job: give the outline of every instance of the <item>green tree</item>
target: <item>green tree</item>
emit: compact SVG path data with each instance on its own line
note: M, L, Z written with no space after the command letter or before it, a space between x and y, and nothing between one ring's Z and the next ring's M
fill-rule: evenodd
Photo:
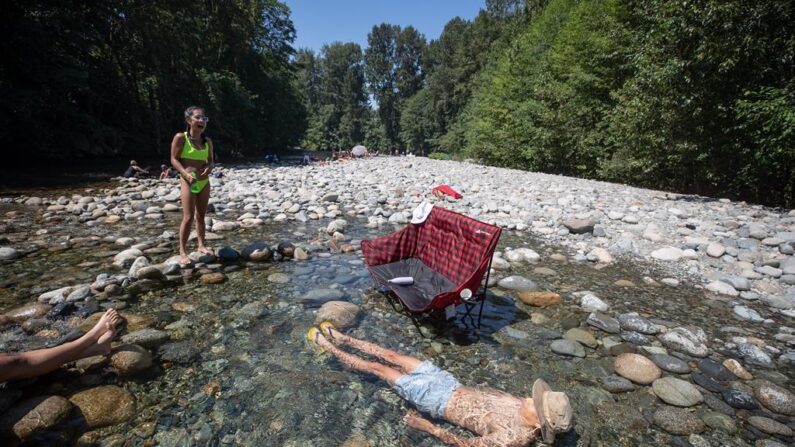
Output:
M374 27L368 35L368 47L365 51L366 75L369 89L378 106L378 113L385 130L390 149L400 147L400 113L404 102L421 88L423 80L422 57L426 43L424 37L411 26L402 29L398 26L384 23Z

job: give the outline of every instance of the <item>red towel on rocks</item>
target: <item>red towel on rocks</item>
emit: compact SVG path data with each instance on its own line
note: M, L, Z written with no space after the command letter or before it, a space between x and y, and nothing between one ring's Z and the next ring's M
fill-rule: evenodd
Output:
M440 185L434 188L433 188L432 192L436 195L437 191L443 194L448 195L456 199L461 199L463 196L448 185Z

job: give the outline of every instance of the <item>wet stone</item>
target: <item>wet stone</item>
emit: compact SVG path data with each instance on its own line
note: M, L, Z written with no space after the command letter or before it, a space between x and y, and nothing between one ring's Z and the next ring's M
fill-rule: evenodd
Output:
M562 300L559 294L552 292L540 292L527 291L518 293L518 298L525 304L538 307L544 307L561 304Z
M634 345L627 343L617 343L610 347L608 350L609 355L614 356L618 356L624 354L630 353L634 354L637 353L637 349Z
M241 257L240 253L232 247L224 246L218 252L218 258L223 262L230 263L239 261Z
M747 363L763 367L770 368L774 367L771 357L767 353L757 346L750 343L738 343L737 350L740 355Z
M158 354L161 360L181 364L190 364L197 358L200 352L200 348L191 341L182 341L178 342L163 344L159 349Z
M657 366L666 371L679 374L688 374L691 370L690 366L684 361L667 354L651 354L649 357Z
M721 392L722 399L731 406L738 409L743 409L750 410L757 409L758 405L752 394L746 392L726 389Z
M683 380L672 377L664 377L653 381L652 388L655 394L662 400L668 404L683 407L687 407L695 405L702 402L703 398L700 392L690 383Z
M750 380L754 378L737 360L733 359L728 359L723 362L723 366L732 373L739 378L745 380Z
M228 278L222 273L206 273L201 276L200 279L203 284L219 284L225 282Z
M39 318L45 316L51 310L51 306L45 304L35 303L13 309L4 315L14 322L21 323L32 318Z
M596 348L598 345L597 341L591 333L585 330L578 328L572 328L565 332L563 336L565 339L580 343L581 344L590 348Z
M795 416L795 394L785 388L766 381L761 381L754 389L754 395L764 407L776 413L791 416Z
M124 345L115 349L111 357L110 362L111 366L117 370L120 375L125 376L129 376L145 370L152 366L152 355L148 350L136 345Z
M612 393L620 393L632 391L636 388L632 383L632 382L622 377L616 376L607 376L599 379L603 389Z
M330 301L323 304L318 311L316 315L315 322L320 323L324 321L329 321L333 323L335 327L342 329L352 325L360 313L360 308L355 304L342 301Z
M793 437L793 430L786 425L766 417L756 416L752 416L748 418L748 423L754 427L767 434L778 435L788 437Z
M721 399L710 393L705 393L707 394L703 394L704 399L704 403L711 409L718 412L725 414L729 416L735 416L736 410Z
M698 369L707 376L717 381L722 382L736 380L737 378L734 374L719 363L714 360L707 358L708 359L703 359L698 362Z
M685 409L663 405L654 412L653 419L655 424L664 430L672 434L679 435L687 435L704 431L705 427L704 422L692 412Z
M267 277L268 281L277 284L284 284L290 281L290 279L289 275L282 273L273 273Z
M169 339L169 334L163 331L150 328L147 328L128 333L121 337L121 341L128 344L136 344L146 348L155 348Z
M696 357L707 357L709 350L706 345L707 338L705 333L701 328L677 327L660 336L659 339L666 347L673 350L683 352Z
M509 277L503 278L498 281L498 286L505 289L521 291L534 291L538 289L538 287L535 282L529 279L519 276L514 275Z
M587 317L586 323L601 330L613 334L618 334L620 331L620 324L618 320L602 312L593 312Z
M650 384L661 376L661 371L652 361L647 358L637 354L625 353L615 358L614 363L614 368L616 373L638 384Z
M560 340L555 340L551 343L550 348L553 352L560 355L578 357L583 358L586 354L584 348L578 343L565 339L558 339Z
M658 332L658 328L650 321L640 316L636 313L626 313L618 316L618 320L622 329L626 331L630 331L648 335L653 335Z
M702 419L706 425L715 430L719 430L729 434L733 434L737 432L737 427L734 419L727 415L726 414L714 411L707 411L702 417Z
M723 391L724 389L722 385L712 379L701 373L695 372L690 375L691 380L703 388L709 391L719 393Z
M119 424L132 418L135 414L136 404L132 395L127 391L115 385L106 385L78 392L70 398L71 403L78 407L87 427L92 429Z
M623 331L620 335L623 340L627 342L638 346L649 345L650 341L646 336L641 334L637 332L629 331Z
M65 419L72 410L72 404L66 399L60 396L42 396L25 400L19 403L0 416L0 439L7 438L15 438L21 440L27 439L33 434L51 429Z

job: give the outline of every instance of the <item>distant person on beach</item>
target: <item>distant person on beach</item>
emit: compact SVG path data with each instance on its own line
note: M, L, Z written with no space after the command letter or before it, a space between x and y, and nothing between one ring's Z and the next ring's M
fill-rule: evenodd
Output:
M174 172L171 167L168 166L164 164L162 165L161 166L161 174L160 172L159 180L166 180L170 178L174 177Z
M123 175L123 177L128 178L141 178L145 177L149 175L148 169L141 168L135 160L130 160L129 166Z
M308 154L304 154L300 165L305 166L311 165L313 161L312 157Z
M76 340L71 341L55 347L19 353L0 353L0 383L9 381L25 379L35 377L49 373L66 363L93 356L109 354L111 342L116 334L116 327L123 320L114 309L108 309L93 328Z
M182 219L179 231L179 243L180 265L185 266L191 263L186 246L192 224L195 216L198 251L205 254L214 255L213 251L205 245L205 218L211 189L208 178L214 168L213 147L212 141L204 135L209 120L202 107L190 106L184 113L187 126L186 131L177 133L174 137L171 146L171 164L181 177L181 189Z
M345 365L353 369L374 375L385 381L395 389L396 393L433 418L442 419L481 435L470 439L463 439L411 411L404 418L407 425L415 429L427 432L447 444L457 446L491 446L512 447L527 446L541 437L547 443L553 443L556 434L569 431L573 426L573 413L566 393L552 391L546 382L540 379L535 381L532 388L532 398L520 398L497 390L484 387L473 388L463 386L449 373L426 361L400 354L377 345L342 334L330 322L322 322L319 327L312 327L307 334L307 340L333 355ZM344 351L329 341L326 337L341 345L346 345L395 366L390 366L370 361Z

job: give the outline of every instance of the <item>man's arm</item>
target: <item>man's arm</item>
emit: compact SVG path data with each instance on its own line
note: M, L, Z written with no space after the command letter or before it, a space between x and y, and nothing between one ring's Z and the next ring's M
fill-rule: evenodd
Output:
M536 438L533 434L527 433L516 433L509 430L504 430L489 434L484 436L467 439L463 439L423 418L413 411L409 411L404 419L407 425L418 430L424 431L436 437L446 444L458 447L522 447L527 445Z

